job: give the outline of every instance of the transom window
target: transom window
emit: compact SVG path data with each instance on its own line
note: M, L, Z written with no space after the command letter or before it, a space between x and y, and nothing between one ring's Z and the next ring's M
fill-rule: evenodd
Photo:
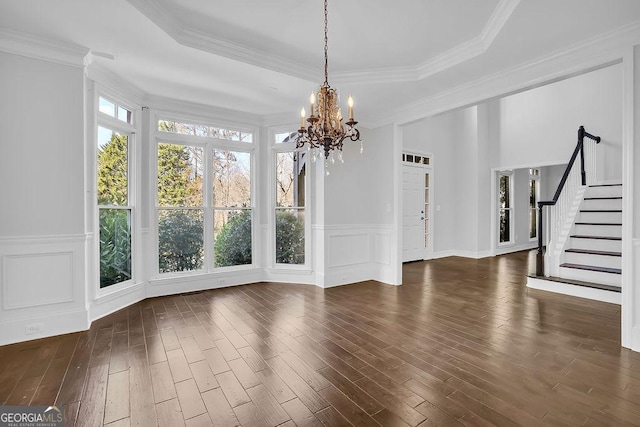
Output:
M193 124L169 120L158 120L158 131L179 134L213 138L231 141L244 142L250 143L253 142L253 133L223 128L199 124Z
M125 107L115 102L109 100L103 97L99 97L99 111L107 115L125 123L132 124L132 111Z

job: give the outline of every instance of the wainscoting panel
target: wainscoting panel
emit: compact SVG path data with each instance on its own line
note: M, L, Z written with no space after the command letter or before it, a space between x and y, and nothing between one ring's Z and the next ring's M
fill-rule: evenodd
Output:
M73 252L58 252L56 253L47 253L4 255L2 259L2 297L4 310L34 307L44 305L72 302L74 285L73 274Z
M391 240L389 232L382 233L377 231L373 236L374 240L373 251L373 260L375 263L387 265L391 264Z
M21 236L0 238L0 285L2 301L0 305L0 345L82 330L89 328L88 311L86 305L85 278L85 248L87 241L86 235L60 235L58 236Z
M326 263L324 271L316 285L324 287L332 287L361 281L374 280L386 283L393 283L394 268L391 264L391 226L385 225L335 225L324 227L324 236L327 243L325 249Z
M327 267L332 268L365 264L370 261L370 253L371 251L369 233L359 233L339 234L335 231L331 231L328 240L329 244L328 253L328 260Z

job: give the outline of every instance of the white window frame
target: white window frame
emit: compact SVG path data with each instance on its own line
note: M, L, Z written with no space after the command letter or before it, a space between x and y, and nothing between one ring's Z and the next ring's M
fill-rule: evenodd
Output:
M274 142L277 134L290 133L297 131L296 125L289 127L283 127L273 128L269 130L269 140L271 148L269 155L269 212L268 216L269 222L269 240L267 258L267 264L271 269L293 271L311 271L312 248L311 235L311 209L310 204L311 196L309 179L312 173L311 161L307 167L304 181L305 189L305 205L303 209L305 213L305 262L302 264L288 264L276 262L276 201L277 194L275 185L276 179L276 157L278 153L296 152L299 153L307 152L306 148L296 148L295 142L279 143Z
M497 181L496 196L497 213L496 224L497 238L498 246L508 246L514 244L515 223L514 212L514 191L513 187L514 183L514 176L513 171L509 170L510 171L498 171ZM500 182L503 175L509 178L509 208L502 208L500 205ZM509 240L504 242L500 242L500 218L503 210L507 210L510 212L509 217Z
M152 114L150 122L151 146L151 157L150 166L151 182L150 195L153 218L151 222L153 230L154 256L152 278L160 279L208 274L212 273L255 269L258 265L257 252L258 245L257 218L257 174L256 165L258 129L243 125L215 123L192 116L178 116L173 113L158 111ZM169 272L161 273L159 269L159 232L158 219L159 209L157 192L158 180L157 168L158 162L158 147L160 143L194 146L202 148L204 153L203 182L203 204L202 208L204 212L203 242L204 248L204 260L202 269L176 272ZM212 188L213 184L212 155L213 150L221 150L250 153L251 159L251 200L250 204L252 227L252 263L243 265L220 267L215 267L214 256L214 247L215 239L213 233L214 212ZM159 120L170 120L180 122L235 130L252 134L252 142L237 141L208 137L204 137L159 131L158 126Z
M137 280L139 265L139 220L138 216L139 196L139 157L140 144L137 137L139 133L140 113L141 109L133 103L111 93L97 88L94 93L95 123L90 153L92 159L93 193L93 202L95 209L93 217L94 243L94 249L95 259L97 263L94 274L96 286L95 297L97 299L119 292L134 285ZM131 217L130 221L131 227L131 279L100 289L100 228L99 217L100 209L114 209L129 210ZM115 132L127 135L127 159L128 167L127 176L128 206L97 205L97 148L98 130L101 126ZM101 97L131 111L131 123L127 123L100 111L98 102Z

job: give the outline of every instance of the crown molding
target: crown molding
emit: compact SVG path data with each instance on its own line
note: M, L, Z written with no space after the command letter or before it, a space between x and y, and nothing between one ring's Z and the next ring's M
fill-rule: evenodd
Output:
M586 40L537 59L464 84L431 97L414 102L395 109L392 113L378 116L377 121L380 125L391 124L402 125L440 113L476 104L492 98L504 96L576 75L608 66L621 62L628 47L640 43L640 20L607 33L598 35Z
M81 68L85 66L85 58L89 52L88 48L82 46L44 38L4 28L0 28L0 51L31 58L43 60L69 66Z
M208 52L240 62L310 81L317 81L321 76L317 69L276 54L263 52L246 46L199 31L188 28L156 3L152 0L126 0L133 6L181 45ZM415 81L420 80L464 62L486 52L521 0L500 0L481 32L478 36L459 45L416 66L412 66L334 73L331 79L337 83L365 83L370 84Z
M143 100L143 105L151 108L157 113L161 114L165 113L173 118L177 114L184 117L179 117L188 120L192 120L197 119L203 122L218 125L235 126L241 129L247 129L247 126L253 126L258 127L262 125L264 117L259 115L226 108L213 106L154 95L147 94Z
M146 95L143 91L133 84L123 79L118 75L105 68L99 64L92 62L85 68L85 73L88 78L118 97L124 100L128 100L137 105L141 105ZM87 56L91 59L91 53Z
M189 28L178 20L175 16L171 15L152 0L126 0L133 6L177 42L184 46L193 48L244 63L311 81L319 79L321 75L318 70L273 53L267 53L221 38L215 37L207 33Z
M338 83L366 83L370 84L385 83L395 83L415 81L421 80L450 68L485 53L491 45L521 0L500 0L479 36L465 42L414 67L401 67L385 69L355 71L344 73L335 73L332 79Z

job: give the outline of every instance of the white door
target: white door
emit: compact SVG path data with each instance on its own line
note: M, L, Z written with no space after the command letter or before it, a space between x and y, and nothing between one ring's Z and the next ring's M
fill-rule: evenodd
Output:
M425 258L426 239L425 228L426 208L429 206L425 204L425 175L426 171L423 167L404 164L403 167L403 251L402 262L421 260Z

